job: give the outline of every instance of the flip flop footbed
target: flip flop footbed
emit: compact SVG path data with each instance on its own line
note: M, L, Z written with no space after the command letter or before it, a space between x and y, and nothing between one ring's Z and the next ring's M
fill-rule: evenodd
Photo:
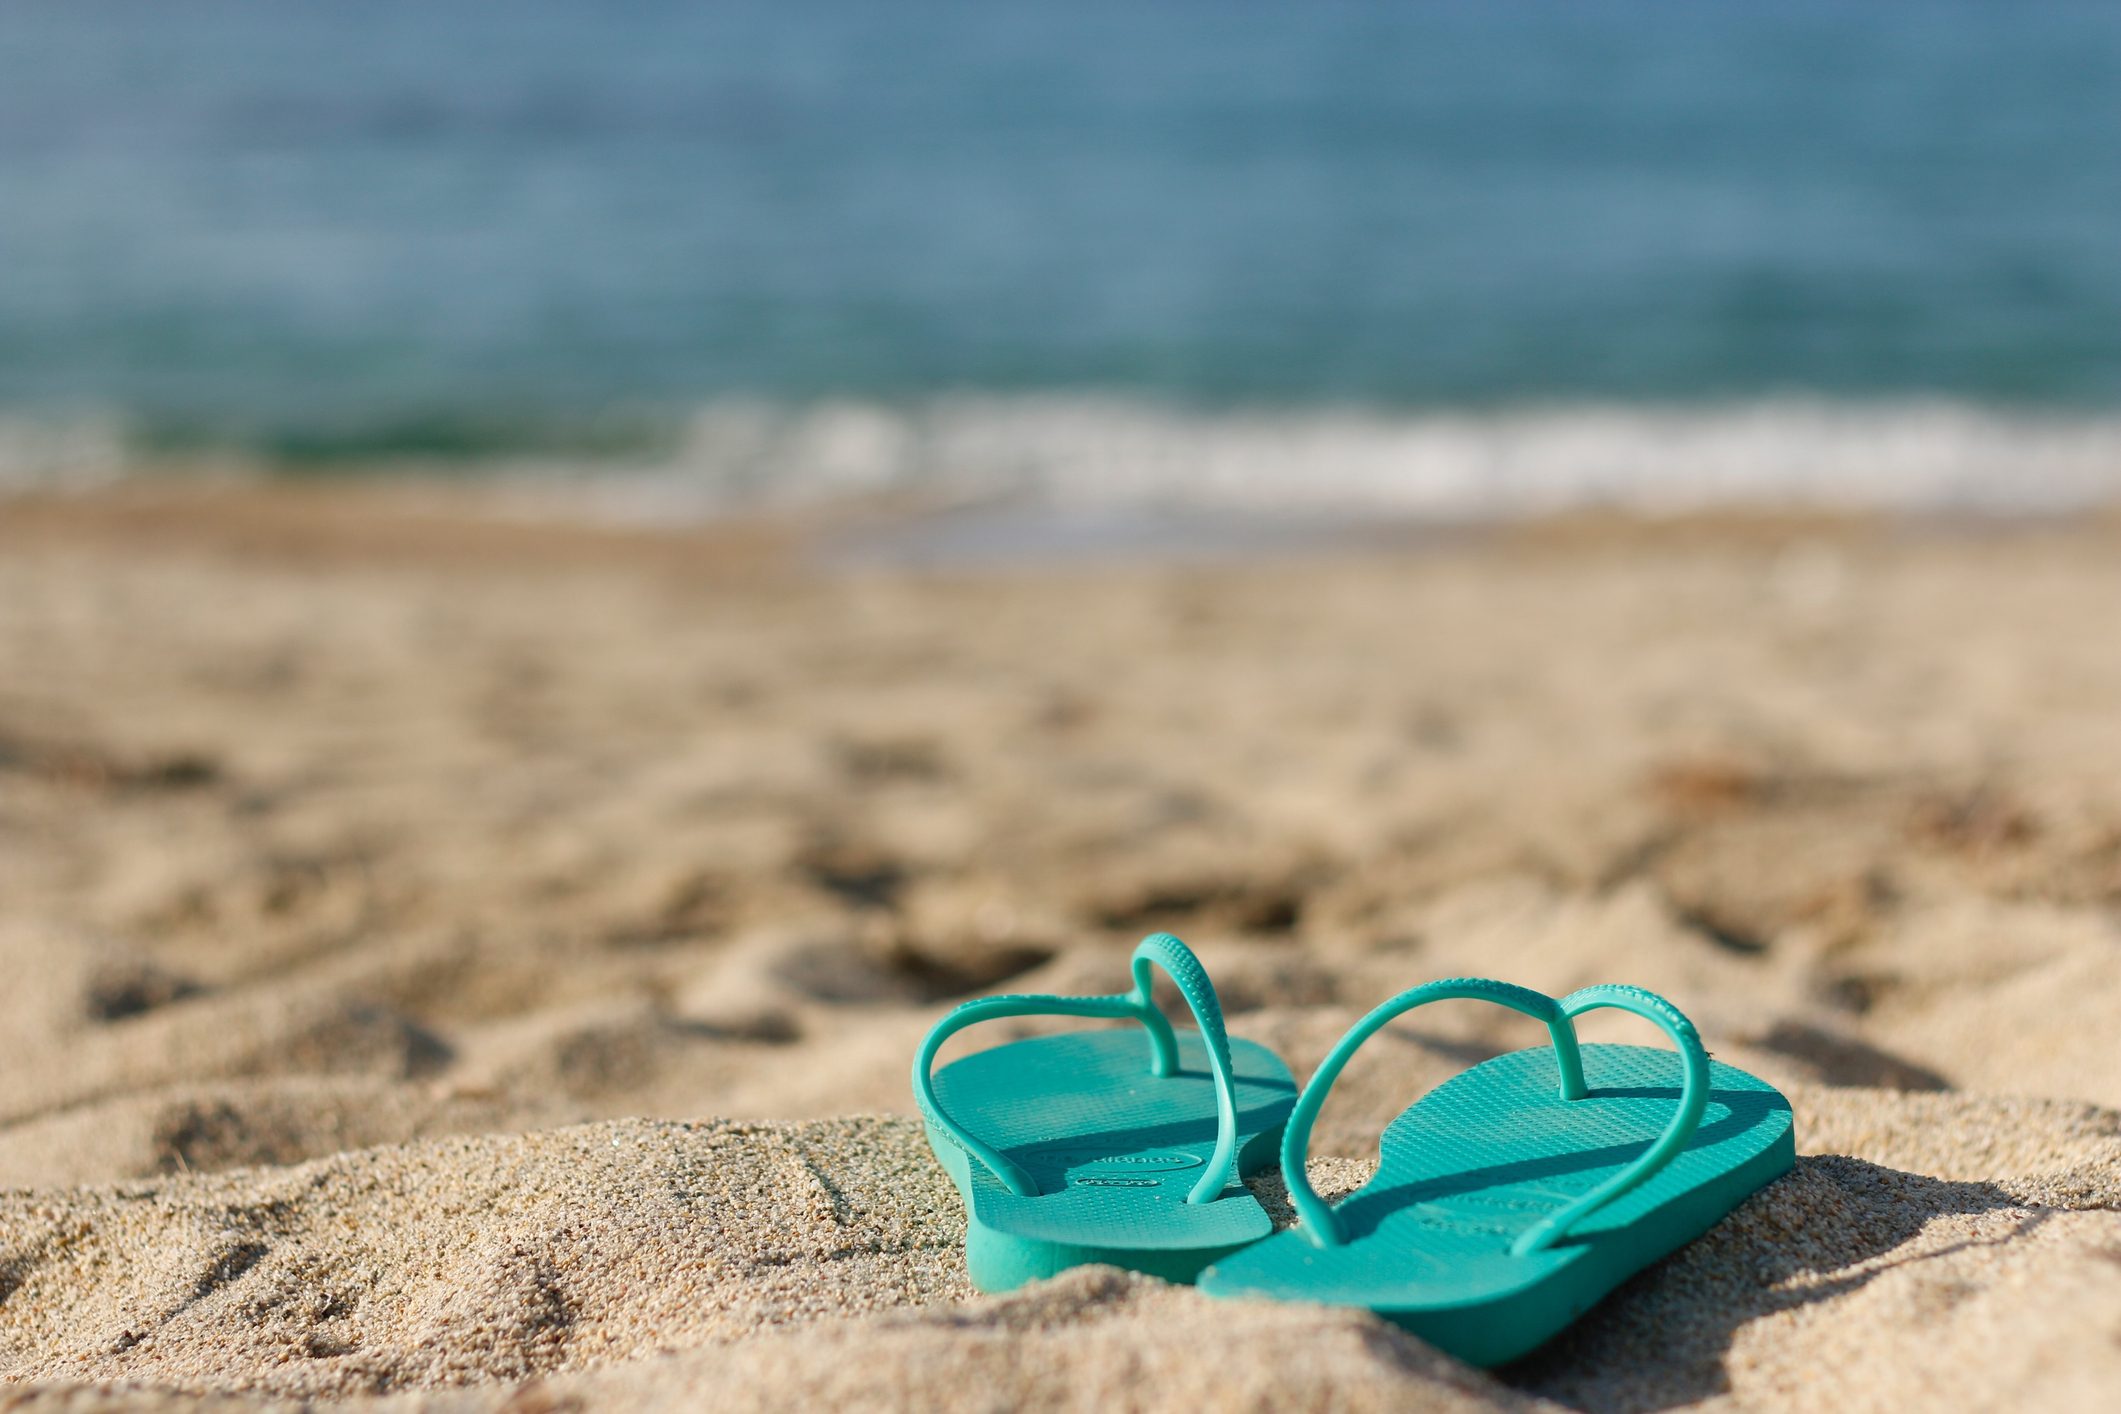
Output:
M1588 1094L1576 1101L1559 1098L1554 1050L1542 1046L1491 1059L1439 1086L1401 1115L1384 1133L1377 1175L1335 1208L1348 1241L1323 1247L1302 1230L1290 1230L1219 1261L1202 1278L1203 1288L1218 1296L1271 1297L1366 1307L1475 1364L1497 1364L1526 1353L1572 1321L1628 1275L1705 1232L1745 1198L1792 1167L1794 1151L1789 1103L1765 1081L1711 1061L1707 1108L1686 1147L1639 1186L1586 1216L1567 1238L1544 1250L1513 1256L1511 1243L1534 1223L1611 1177L1652 1144L1671 1121L1684 1084L1681 1056L1668 1050L1618 1045L1581 1047Z
M1076 1033L1013 1043L961 1059L935 1073L936 1096L949 1116L1024 1168L1038 1190L1035 1196L1018 1196L931 1124L929 1141L966 1202L968 1265L980 1289L999 1292L1086 1262L1105 1262L1189 1282L1207 1262L1270 1234L1272 1221L1235 1179L1212 1203L1186 1201L1217 1146L1217 1101L1205 1045L1196 1033L1178 1036L1178 1071L1161 1079L1150 1072L1150 1042L1139 1028ZM1239 1178L1271 1166L1296 1089L1280 1059L1256 1043L1230 1042L1236 1098Z

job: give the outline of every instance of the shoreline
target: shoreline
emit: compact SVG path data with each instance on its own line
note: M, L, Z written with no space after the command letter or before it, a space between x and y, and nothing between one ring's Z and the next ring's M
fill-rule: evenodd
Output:
M1657 517L1757 513L1927 516L2073 514L2121 503L2121 414L2097 404L2026 405L1933 398L1840 399L1793 394L1727 401L1535 401L1492 405L1197 404L1096 392L1004 395L957 392L898 399L820 396L784 402L731 396L639 415L661 430L634 447L468 441L454 452L353 429L344 448L301 454L261 431L165 445L120 417L74 425L0 411L0 491L83 489L193 479L327 485L381 478L404 486L467 487L525 515L668 527L751 517L831 518L845 514L1033 513L1060 518L1178 518L1339 522L1505 523L1581 513Z
M310 555L424 561L672 562L749 574L780 567L791 573L1008 573L1240 567L1248 561L1313 563L1454 549L1662 544L1743 550L1816 541L1885 543L2034 538L2079 541L2121 530L2121 500L2071 510L1849 509L1768 501L1662 512L1592 505L1541 513L1447 518L1411 514L1272 512L1193 507L1059 508L1006 500L959 504L916 496L851 497L815 505L740 510L667 522L608 512L591 485L547 486L449 478L393 467L332 477L260 477L205 466L188 472L99 485L0 491L0 543L134 543L238 556Z

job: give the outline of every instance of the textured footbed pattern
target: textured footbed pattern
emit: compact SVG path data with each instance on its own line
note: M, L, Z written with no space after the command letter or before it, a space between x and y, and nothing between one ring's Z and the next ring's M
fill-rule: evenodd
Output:
M1549 1249L1513 1256L1512 1242L1540 1219L1611 1177L1648 1148L1672 1121L1684 1084L1681 1056L1664 1049L1600 1044L1581 1047L1587 1095L1562 1100L1554 1050L1546 1046L1519 1051L1478 1064L1423 1096L1384 1131L1376 1176L1334 1208L1348 1241L1327 1247L1300 1229L1286 1231L1216 1262L1199 1280L1212 1296L1290 1299L1366 1307L1475 1364L1497 1364L1526 1353L1567 1325L1628 1275L1706 1231L1746 1197L1790 1168L1794 1161L1791 1112L1786 1098L1755 1076L1711 1061L1707 1107L1687 1147L1640 1185L1585 1217L1568 1237Z
M1037 1196L1018 1196L931 1123L929 1141L967 1202L968 1265L982 1290L1003 1290L1087 1261L1103 1261L1184 1281L1214 1258L1271 1233L1271 1220L1238 1179L1271 1165L1297 1088L1286 1066L1266 1048L1239 1039L1229 1042L1237 1110L1237 1174L1213 1202L1186 1201L1217 1147L1217 1099L1205 1045L1197 1032L1178 1035L1178 1070L1162 1078L1151 1073L1151 1041L1139 1026L1021 1041L965 1057L935 1072L934 1091L944 1113L1022 1167L1036 1183Z

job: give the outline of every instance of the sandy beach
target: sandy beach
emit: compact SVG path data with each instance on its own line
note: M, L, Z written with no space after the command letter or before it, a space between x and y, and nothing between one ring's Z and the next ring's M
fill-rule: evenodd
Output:
M790 523L647 531L495 514L428 489L162 484L0 503L0 1340L0 1409L865 1409L2111 1408L2121 1372L2121 522L1933 523L1738 516L1664 523L1589 518L1297 548L1248 563L1137 560L929 570L820 556L816 528ZM1277 1048L1300 1079L1373 1002L1440 975L1491 974L1554 992L1608 980L1658 989L1691 1013L1716 1055L1782 1085L1798 1116L1797 1168L1525 1363L1480 1373L1359 1312L1235 1304L1099 1267L990 1299L964 1279L961 1209L911 1117L906 1062L940 1011L982 991L1115 991L1134 940L1156 928L1184 935L1214 974L1235 1033ZM1538 1037L1524 1021L1471 1005L1432 1010L1380 1037L1342 1081L1313 1145L1329 1194L1361 1182L1383 1124L1439 1079ZM1650 1039L1619 1018L1588 1025L1592 1039Z

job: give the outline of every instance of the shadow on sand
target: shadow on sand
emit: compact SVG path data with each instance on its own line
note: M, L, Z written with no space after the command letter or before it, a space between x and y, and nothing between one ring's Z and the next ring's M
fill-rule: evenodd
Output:
M1801 1156L1790 1173L1759 1192L1712 1232L1624 1283L1575 1325L1538 1352L1496 1373L1514 1387L1578 1408L1634 1414L1687 1404L1729 1392L1726 1358L1736 1330L1758 1317L1840 1298L1896 1267L1944 1258L1973 1244L1963 1242L1879 1262L1917 1237L1933 1218L2009 1210L2023 1216L2004 1236L1981 1239L1981 1245L2015 1240L2053 1215L1991 1183L1933 1179L1845 1156ZM1653 1365L1643 1366L1644 1353L1658 1351Z

